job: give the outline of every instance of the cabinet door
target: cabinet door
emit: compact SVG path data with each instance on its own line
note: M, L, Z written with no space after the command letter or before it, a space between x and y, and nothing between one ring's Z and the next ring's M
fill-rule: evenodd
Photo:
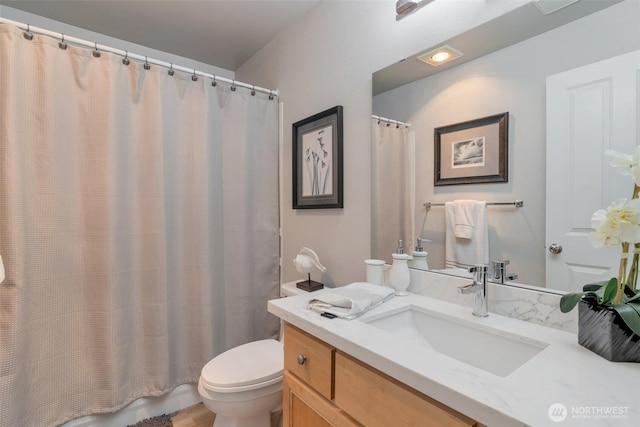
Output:
M360 426L341 410L335 406L289 372L285 371L284 375L283 390L284 397L283 404L283 427L356 427Z
M347 355L337 352L335 359L335 404L341 408L360 423L369 427L404 426L436 426L459 427L479 427L478 423L444 405L369 367Z

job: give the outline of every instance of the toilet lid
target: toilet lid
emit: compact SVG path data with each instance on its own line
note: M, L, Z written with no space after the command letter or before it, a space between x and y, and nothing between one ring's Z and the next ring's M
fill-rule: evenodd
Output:
M281 342L271 339L266 339L245 344L231 349L217 356L205 365L201 373L201 378L205 386L218 387L239 387L264 382L282 376L284 361L283 346Z

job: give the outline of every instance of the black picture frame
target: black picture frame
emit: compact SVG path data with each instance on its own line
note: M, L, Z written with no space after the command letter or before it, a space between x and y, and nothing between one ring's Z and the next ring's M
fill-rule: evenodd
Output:
M434 186L486 183L503 183L508 182L508 124L509 112L502 113L465 122L434 128L434 147L435 151L434 164Z
M293 154L292 170L293 186L293 209L310 209L343 208L343 106L336 106L292 124Z

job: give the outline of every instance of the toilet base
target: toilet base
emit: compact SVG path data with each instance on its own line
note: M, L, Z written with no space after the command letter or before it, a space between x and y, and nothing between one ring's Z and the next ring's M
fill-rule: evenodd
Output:
M220 415L216 415L214 422L213 427L271 427L271 414L267 412L266 414L260 414L252 417L244 418L233 418L227 417Z

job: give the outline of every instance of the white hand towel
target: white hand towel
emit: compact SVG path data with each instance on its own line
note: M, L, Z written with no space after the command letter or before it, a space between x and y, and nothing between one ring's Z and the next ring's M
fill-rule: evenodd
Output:
M320 292L317 297L309 301L308 308L318 312L326 312L345 319L352 319L392 298L394 294L394 290L390 288L363 282L356 282L345 286L326 290Z
M445 203L445 265L447 268L460 267L466 268L466 267L479 264L488 264L489 258L488 226L487 221L486 206L486 202L482 201L456 201ZM467 206L471 204L474 205L472 212L468 218L465 213L460 217L469 219L456 219L456 212L467 210L463 206ZM459 220L464 226L459 229L466 232L460 234L467 237L468 231L472 231L470 237L457 238L456 229ZM466 220L466 224L462 223Z
M454 202L453 201L454 215L454 234L456 238L471 239L474 237L474 231L478 217L478 209L484 209L484 205L474 200L459 200Z

